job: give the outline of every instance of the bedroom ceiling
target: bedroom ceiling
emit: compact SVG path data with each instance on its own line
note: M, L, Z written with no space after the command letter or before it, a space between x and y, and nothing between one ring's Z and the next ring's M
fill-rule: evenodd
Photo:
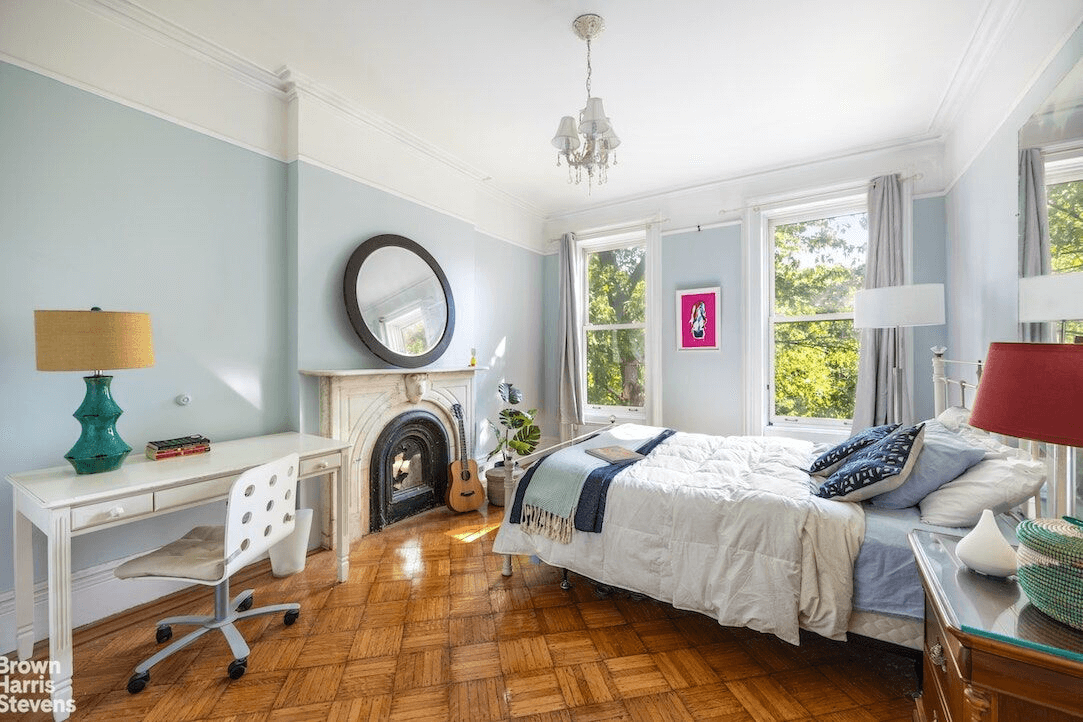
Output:
M549 217L601 204L942 135L977 75L973 72L1016 0L923 0L854 2L850 0L687 0L665 3L654 0L306 0L136 0L148 10L272 72L288 66L491 177L491 183ZM572 19L587 11L603 15L607 29L592 43L593 93L602 98L623 142L606 187L570 186L550 143L560 117L582 107L585 97L585 45L571 30Z

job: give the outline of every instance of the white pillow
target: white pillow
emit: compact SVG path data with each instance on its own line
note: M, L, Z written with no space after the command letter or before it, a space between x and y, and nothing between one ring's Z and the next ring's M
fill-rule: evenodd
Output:
M927 495L920 503L921 521L927 524L956 527L971 526L977 523L984 509L991 509L996 513L1010 510L1035 494L1045 480L1046 468L1044 462L1015 458L991 458L987 457L952 481Z
M1027 451L1016 447L1009 446L1001 442L990 433L969 425L970 410L962 407L950 407L937 416L937 420L941 422L948 430L958 433L966 442L982 448L986 451L984 459L1015 459L1029 461L1031 457Z

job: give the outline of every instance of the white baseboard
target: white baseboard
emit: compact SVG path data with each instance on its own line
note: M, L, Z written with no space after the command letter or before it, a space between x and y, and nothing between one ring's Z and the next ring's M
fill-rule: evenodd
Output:
M72 626L77 628L178 591L190 585L181 582L147 579L123 580L115 577L113 570L128 559L124 558L74 572L72 579ZM16 626L13 590L0 594L0 650L7 650L13 657L16 646L15 632ZM46 581L35 583L34 594L34 636L35 642L48 638L48 602Z

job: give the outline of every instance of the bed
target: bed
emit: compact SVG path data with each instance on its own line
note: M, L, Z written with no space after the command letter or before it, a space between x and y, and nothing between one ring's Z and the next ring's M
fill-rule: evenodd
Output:
M746 626L798 645L802 628L836 640L855 634L918 650L922 644L923 595L906 536L915 527L963 535L984 506L998 508L1000 526L1012 543L1021 503L1035 495L1044 481L1045 467L1029 453L966 425L966 396L976 385L944 375L946 360L941 349L935 349L933 363L937 417L919 430L925 446L912 454L911 479L924 478L917 463L945 468L958 456L968 456L967 467L930 491L910 489L892 509L876 505L905 491L901 489L854 502L816 496L823 479L811 476L807 469L829 455L809 442L777 437L718 437L625 424L527 456L537 467L515 488L508 484L504 519L494 543L494 552L505 554L504 574L511 575L511 555L527 555L595 581L709 615L725 626ZM642 459L609 471L601 506L605 519L591 531L579 506L574 530L552 528L549 517L539 520L530 488L547 484L587 448L616 445L649 450ZM959 388L960 407L948 407L949 388Z

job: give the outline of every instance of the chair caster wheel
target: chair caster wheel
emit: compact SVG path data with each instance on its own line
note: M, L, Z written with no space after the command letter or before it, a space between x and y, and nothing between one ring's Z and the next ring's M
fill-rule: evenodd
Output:
M288 626L292 625L298 619L299 615L299 611L293 610L287 611L284 615L284 624Z
M237 659L231 662L228 667L228 676L233 680L239 679L241 677L245 674L247 667L247 658Z
M145 672L140 674L134 674L129 680L127 684L127 691L131 694L136 694L142 691L150 680L149 672Z
M253 605L254 598L253 595L248 595L238 606L236 611L246 611L250 609Z
M160 644L172 638L172 631L171 626L167 625L157 627L156 632L156 642Z

